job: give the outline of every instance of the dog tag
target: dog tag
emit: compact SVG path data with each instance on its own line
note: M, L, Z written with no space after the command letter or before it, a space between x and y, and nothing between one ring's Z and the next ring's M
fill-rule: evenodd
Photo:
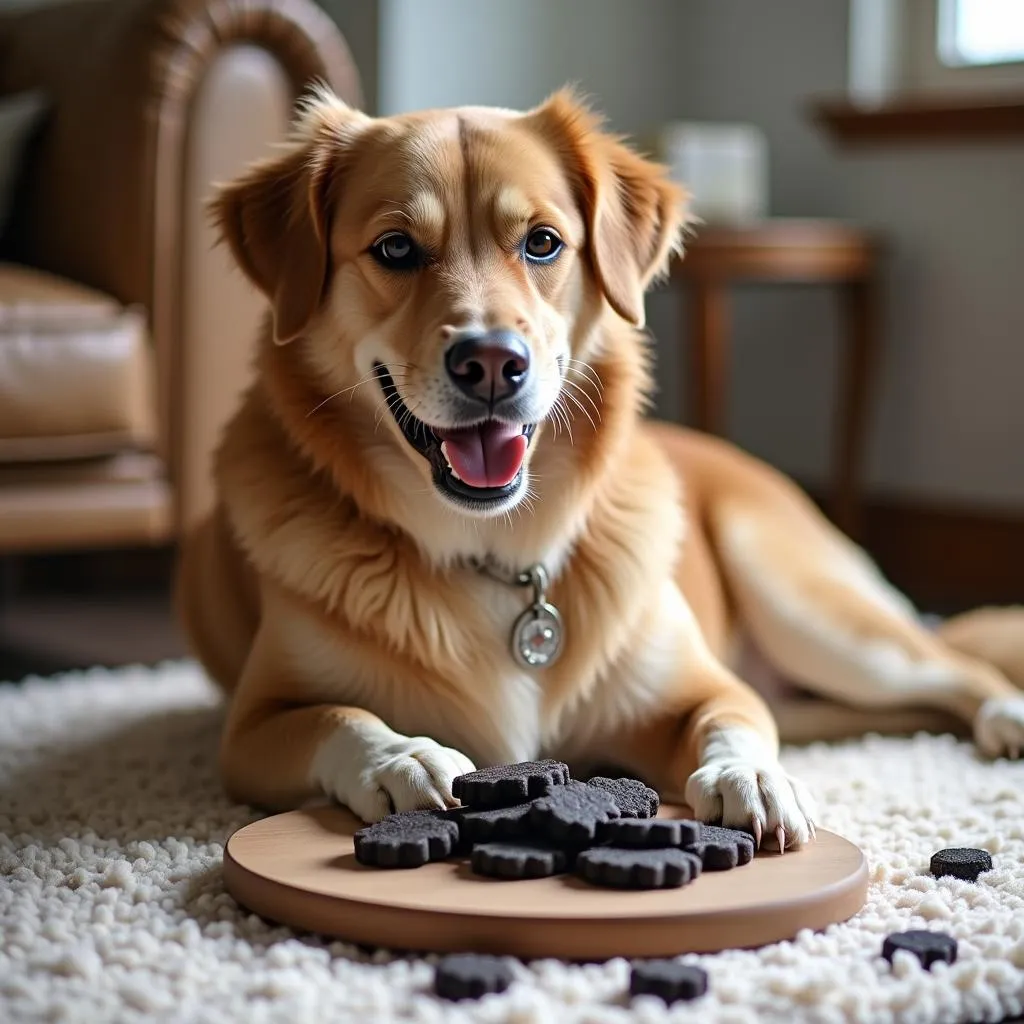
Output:
M563 629L561 617L556 607L548 602L545 597L547 578L543 567L537 565L529 570L529 580L534 590L534 602L516 620L512 633L512 654L516 661L525 668L544 668L553 664L560 655L563 644Z

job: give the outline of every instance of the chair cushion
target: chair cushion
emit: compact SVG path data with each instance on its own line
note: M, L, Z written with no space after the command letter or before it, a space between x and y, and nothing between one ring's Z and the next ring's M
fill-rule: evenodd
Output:
M155 382L145 316L141 310L123 307L110 297L40 271L9 264L0 264L0 461L44 461L103 456L127 449L151 450L156 438Z
M164 542L171 536L173 520L172 493L159 457L149 454L125 452L113 457L42 463L0 463L0 551L40 552L68 548Z

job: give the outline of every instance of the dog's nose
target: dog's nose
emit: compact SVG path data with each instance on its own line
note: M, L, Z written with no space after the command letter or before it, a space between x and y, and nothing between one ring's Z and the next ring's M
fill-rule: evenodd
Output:
M525 341L515 332L504 330L496 330L479 335L464 337L449 348L445 357L448 374L454 383L469 397L491 404L514 395L523 387L529 377L530 353Z

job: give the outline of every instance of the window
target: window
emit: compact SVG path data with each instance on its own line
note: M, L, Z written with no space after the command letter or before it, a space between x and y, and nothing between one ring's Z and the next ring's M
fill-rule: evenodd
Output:
M957 67L1004 64L1024 61L1024 2L1020 0L939 0L937 42L937 52L940 59L946 66Z
M1024 86L1024 0L850 0L849 45L849 93L854 102L876 103L908 94L951 94L969 92L1019 92Z

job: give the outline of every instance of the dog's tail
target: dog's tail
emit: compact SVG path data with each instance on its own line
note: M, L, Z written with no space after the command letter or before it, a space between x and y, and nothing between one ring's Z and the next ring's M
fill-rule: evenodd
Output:
M994 666L1019 687L1024 688L1024 605L1005 607L984 607L946 620L936 631L946 645L959 652Z

